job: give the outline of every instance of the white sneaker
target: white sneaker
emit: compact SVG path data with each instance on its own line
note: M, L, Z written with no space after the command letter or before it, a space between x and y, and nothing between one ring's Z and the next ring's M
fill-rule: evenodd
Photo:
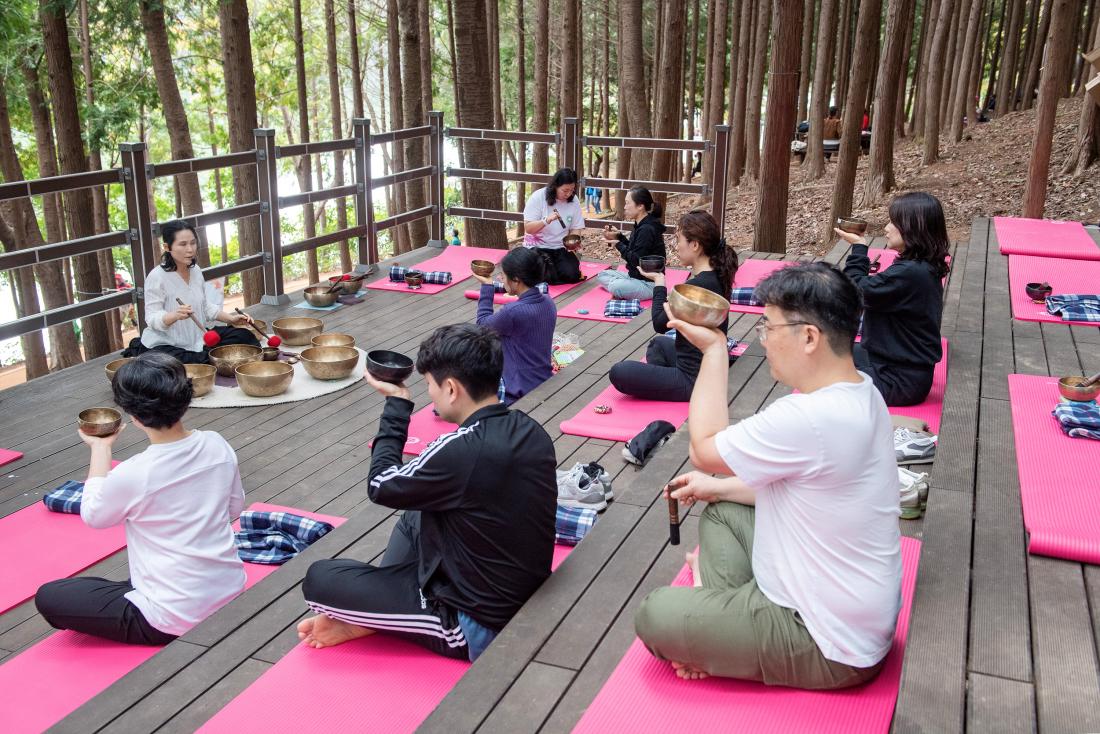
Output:
M919 463L927 463L935 456L937 436L915 431L905 427L896 427L894 431L894 440L896 460L899 465Z
M571 473L579 469L585 473L593 482L597 482L604 495L604 499L609 502L613 500L614 496L612 488L612 482L609 474L602 466L595 462L590 462L586 464L582 464L578 462L572 466L569 470L556 470L557 478L560 480Z
M900 496L901 519L917 519L922 515L926 506L929 487L927 473L917 473L898 466L898 476Z
M558 488L558 504L564 506L592 509L598 512L606 509L607 503L604 497L602 486L599 482L595 481L585 473L583 465L577 465L562 476L559 475L557 482Z

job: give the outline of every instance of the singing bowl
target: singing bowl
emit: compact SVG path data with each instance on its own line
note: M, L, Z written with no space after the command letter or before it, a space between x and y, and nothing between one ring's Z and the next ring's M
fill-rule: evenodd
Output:
M405 273L404 279L407 286L411 288L419 288L424 282L424 276L423 272L416 270L412 270Z
M567 250L573 251L579 249L582 244L582 238L578 235L566 235L563 239L563 244Z
M294 373L294 369L292 365L281 362L254 361L240 365L236 370L236 378L239 386L245 394L257 397L268 397L280 394L286 391L291 383Z
M303 350L300 354L300 360L308 374L312 377L319 380L334 380L346 378L352 371L358 362L358 351L352 347L334 346L315 346Z
M487 260L476 259L471 261L470 268L473 273L481 277L490 277L493 273L496 267L495 263Z
M856 218L838 218L836 221L836 227L845 232L862 235L867 231L867 221Z
M1058 385L1059 393L1068 400L1079 402L1088 402L1096 399L1100 392L1100 383L1095 383L1085 388L1086 378L1082 376L1069 376L1060 378Z
M110 362L105 365L105 371L108 381L113 380L114 375L121 366L131 360L131 358L120 358Z
M336 291L328 292L330 287L322 286L312 286L304 289L304 299L311 305L317 307L325 307L332 306L336 301L340 294Z
M310 339L312 347L355 347L355 338L347 334L331 332L332 333L323 333Z
M121 427L122 415L118 410L107 407L95 407L81 411L78 415L79 430L87 435L100 437L114 434Z
M312 337L322 334L323 322L319 319L304 317L287 317L273 321L272 326L275 332L287 346L301 346L310 345Z
M216 368L217 374L227 377L234 376L236 368L240 365L262 359L262 349L257 346L237 344L216 347L209 352L209 358L212 365Z
M1052 286L1047 282L1034 282L1026 284L1025 289L1026 294L1031 300L1040 302L1043 301L1052 294L1053 290Z
M280 350L276 347L262 347L262 361L278 361L280 353Z
M665 267L666 259L664 256L645 256L639 259L639 270L649 273L663 272Z
M358 291L361 284L361 280L352 279L342 280L344 276L333 276L329 278L330 283L330 287L336 284L337 280L341 282L341 288L337 291L337 295L355 295Z
M668 294L668 304L674 317L694 325L717 328L728 318L730 306L729 301L707 289L689 284L681 284L675 286Z
M185 370L192 383L194 397L200 397L210 392L215 384L215 379L216 369L213 365L205 364L184 364Z
M412 374L414 367L413 359L397 352L386 350L377 350L367 353L367 372L376 379L395 384L400 384Z

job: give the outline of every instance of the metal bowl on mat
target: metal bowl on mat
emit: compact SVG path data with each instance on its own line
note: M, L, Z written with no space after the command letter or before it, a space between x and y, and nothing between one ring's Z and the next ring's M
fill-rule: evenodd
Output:
M317 307L325 307L332 306L340 295L337 291L329 292L331 286L312 286L304 289L304 299L311 305Z
M1040 303L1045 302L1045 299L1051 295L1053 290L1052 286L1047 282L1033 282L1025 284L1025 291L1027 295L1032 301Z
M496 267L495 263L491 261L479 259L471 260L470 268L473 273L481 277L490 277L493 273Z
M279 361L280 351L278 347L262 347L262 361Z
M376 379L395 384L400 384L412 374L414 367L413 359L397 352L386 350L377 350L367 353L367 372Z
M333 346L316 346L303 350L300 354L300 360L309 375L317 380L336 380L348 377L358 362L359 354L357 350L351 347Z
M1078 402L1088 402L1096 399L1100 394L1100 383L1095 383L1087 384L1087 378L1080 376L1069 376L1060 378L1058 385L1059 393L1068 400Z
M209 359L219 375L226 377L234 376L236 367L246 363L263 359L261 347L249 345L237 344L216 347L209 352Z
M836 221L836 227L845 232L861 235L865 233L867 229L867 224L866 220L855 218L838 218Z
M277 319L272 322L272 328L285 344L289 346L302 346L310 344L313 337L323 333L323 323L320 319L305 317L288 317Z
M337 295L355 295L359 290L361 283L361 279L352 279L350 276L346 275L332 276L328 279L331 287L335 285L338 280L341 284L341 288L337 291Z
M581 236L573 234L564 236L562 241L565 248L570 251L574 251L580 249L582 245L582 240Z
M131 358L120 358L110 362L105 365L105 371L108 381L113 380L114 375L121 366L131 360Z
M639 259L639 270L649 273L654 273L663 272L665 268L666 258L663 256L645 256Z
M408 270L404 277L405 282L408 288L413 289L418 289L424 284L424 275L422 271L416 270Z
M268 397L278 395L286 391L290 385L294 374L294 369L292 365L281 362L256 361L243 364L236 369L236 378L239 386L245 394L257 397Z
M729 317L730 302L709 290L695 285L681 284L675 286L668 294L668 304L673 316L694 325L716 328Z
M355 337L341 333L331 332L312 337L311 342L312 347L355 347Z
M81 411L78 415L79 430L87 435L101 437L111 435L118 431L121 425L122 415L118 410L107 407L95 407Z
M216 369L213 365L205 364L184 364L185 370L192 383L194 397L200 397L210 392L215 384L215 379Z

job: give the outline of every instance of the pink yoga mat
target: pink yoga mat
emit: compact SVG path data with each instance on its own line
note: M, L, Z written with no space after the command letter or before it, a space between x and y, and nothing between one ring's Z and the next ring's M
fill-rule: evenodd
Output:
M1009 255L1009 281L1013 316L1019 320L1094 326L1100 326L1098 322L1063 321L1060 316L1048 314L1045 304L1035 303L1026 295L1025 287L1028 282L1049 282L1053 288L1053 295L1072 294L1100 294L1100 262L1020 255Z
M740 263L734 278L734 288L740 288L755 287L762 280L777 269L798 263L794 261L752 259L746 259ZM731 304L730 312L762 314L764 310L762 306L756 306Z
M448 271L452 273L452 279L450 283L442 285L424 283L419 289L412 290L403 282L390 282L388 268L384 268L382 277L366 285L367 289L392 291L424 295L434 294L447 289L471 277L470 264L472 260L483 259L498 263L507 254L507 250L460 246L449 246L444 248L441 254L410 267L423 271Z
M577 283L553 285L548 287L548 295L555 299L565 293L579 286L602 271L610 268L611 264L585 261L580 261L580 269L586 279ZM519 298L503 293L495 293L494 298L494 303L499 305L514 302ZM464 292L466 298L472 300L478 300L480 296L480 289L471 289Z
M677 678L668 663L655 659L636 639L573 731L574 734L633 734L683 732L762 732L766 733L813 732L817 734L884 733L889 730L897 697L921 542L904 536L901 540L903 562L902 607L899 615L893 647L883 670L875 679L860 687L830 691L807 691L720 678L686 681ZM690 585L691 571L685 566L672 585Z
M688 418L689 402L647 401L624 395L610 385L574 416L560 424L561 433L615 441L629 441L652 421L665 420L678 428ZM596 405L609 405L612 409L610 413L600 415L593 410Z
M20 459L25 455L21 452L5 449L0 449L0 466L2 466Z
M611 297L608 292L598 285L570 303L562 307L558 311L559 318L572 318L617 323L625 323L631 320L624 318L612 318L604 316L604 307ZM666 287L671 288L686 281L690 274L688 270L668 269L666 273ZM652 305L652 300L643 300L641 305L648 309L640 314L648 317L648 310ZM625 266L621 266L616 269L620 272L626 272ZM586 315L578 312L582 310L586 310Z
M300 644L221 710L198 731L208 734L236 734L256 728L257 712L269 709L273 701L287 711L317 713L295 717L295 734L328 734L345 731L398 733L414 731L448 693L469 667L469 662L445 658L410 643L380 633L332 648L313 649ZM572 549L567 546L555 546L555 567Z
M1095 475L1100 463L1100 441L1066 436L1051 413L1060 399L1056 377L1010 374L1008 380L1024 524L1029 534L1029 553L1100 565L1100 525L1096 522L1100 512L1100 482Z
M44 730L57 722L157 653L161 647L126 645L64 630L56 632L0 665L0 720L0 730L6 734L36 733ZM346 519L256 502L247 509L267 511L287 511L325 521L338 526ZM246 563L246 590L276 570L278 566Z
M1098 261L1100 257L1100 248L1079 222L1003 217L994 217L994 224L1001 255L1024 255Z
M942 350L943 356L935 368L932 388L924 402L913 406L904 406L890 407L889 412L893 415L904 416L922 420L929 425L929 430L934 434L939 434L948 373L948 340L942 339Z

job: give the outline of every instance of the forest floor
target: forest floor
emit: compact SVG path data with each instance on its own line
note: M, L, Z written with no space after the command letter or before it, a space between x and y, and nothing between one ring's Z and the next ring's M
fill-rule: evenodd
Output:
M954 240L968 237L974 216L1020 215L1034 128L1036 111L1030 110L1011 114L965 131L963 141L942 143L940 161L930 166L921 166L922 140L907 137L898 141L895 151L896 192L927 191L943 202L950 236ZM1081 98L1062 100L1056 121L1044 218L1095 222L1100 220L1100 164L1094 164L1082 178L1061 174L1061 168L1076 140ZM836 155L827 163L825 177L807 183L797 160L792 157L790 176L790 195L787 222L787 250L789 254L821 256L834 244L819 240L830 208L836 172ZM757 189L756 181L749 179L729 191L724 228L730 244L739 250L750 250L752 245ZM873 208L859 208L869 157L861 156L858 164L854 216L868 220L871 233L880 234L887 221L888 196ZM597 234L585 237L584 255L595 258L618 258L616 251ZM695 202L685 194L670 198L665 221L672 223Z

